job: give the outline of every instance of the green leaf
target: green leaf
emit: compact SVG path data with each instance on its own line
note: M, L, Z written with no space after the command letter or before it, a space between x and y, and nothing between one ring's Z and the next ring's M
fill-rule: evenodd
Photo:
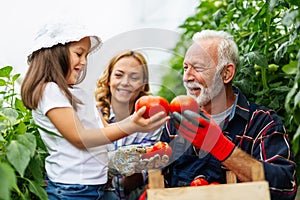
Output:
M279 101L278 97L274 97L276 98L273 98L269 104L269 107L275 109L276 110L277 109L279 105Z
M300 106L300 91L298 91L299 92L295 95L294 102L295 107L296 106Z
M5 131L7 128L8 127L1 122L3 122L1 116L0 119L0 130L5 132Z
M293 114L294 118L294 122L295 121L297 125L300 125L300 107L298 106L297 105L294 109Z
M24 145L30 152L30 156L32 157L34 155L36 147L36 141L35 136L29 133L24 133L26 134L17 135L17 140L19 143Z
M12 80L13 82L19 78L20 76L20 74L15 74L14 76L13 74Z
M245 55L246 59L247 57L248 59L253 65L256 64L266 69L268 66L268 62L266 56L260 52L256 51L252 52L250 52L246 54Z
M1 199L5 200L9 200L10 198L10 192L12 189L12 188L16 187L17 180L15 175L14 170L11 166L6 163L0 163L0 191Z
M279 47L275 52L275 57L274 55L275 62L279 62L285 54L287 51L288 47L290 43L291 42L287 41L283 43L279 46Z
M48 199L47 194L44 188L40 186L37 182L29 180L29 190L36 195L41 199Z
M0 136L0 142L4 142L5 140L3 136L2 135L1 133ZM0 129L1 131L1 126Z
M21 197L18 198L21 200L27 200L32 199L30 195L29 189L28 188L26 184L26 187L22 187L22 193L21 191L17 194Z
M295 61L292 61L282 67L282 71L286 73L287 74L297 74L298 70L298 66L296 65L298 65L298 61L294 60Z
M298 90L298 85L296 81L294 85L292 88L291 88L286 97L284 106L286 110L288 113L291 112L290 102L292 101L292 98L294 95Z
M25 133L27 129L26 125L22 122L20 122L15 129L15 131L17 134L21 134Z
M292 142L293 148L295 155L299 152L299 147L300 133L300 126L298 126L297 130L294 136L293 135L293 139Z
M18 117L18 113L15 109L11 108L0 108L0 116L6 117L5 118L7 121L8 119L10 123L13 124L14 124Z
M269 5L269 11L272 12L274 8L278 5L278 0L270 0Z
M8 146L7 147L7 158L8 160L13 166L19 174L23 177L24 175L25 170L27 167L30 160L30 155L31 155L30 151L27 147L15 140L12 140Z
M11 66L7 66L0 69L0 77L3 77L10 78L10 74L13 69L13 67Z
M44 168L44 161L39 153L37 153L30 161L29 166L28 164L28 169L31 173L35 180L37 182L41 185L44 184L44 175L45 175L43 170Z
M6 86L7 82L5 80L1 79L0 79L0 86Z
M216 11L213 15L214 20L217 26L217 28L220 24L221 19L226 15L226 12L222 9L220 9Z
M286 26L289 26L294 23L295 20L299 14L298 15L299 11L297 10L288 10L288 11L284 13L284 15L282 19L282 24Z
M25 107L23 103L20 99L16 98L15 101L15 109L19 110L25 113L26 111L27 113L27 108Z

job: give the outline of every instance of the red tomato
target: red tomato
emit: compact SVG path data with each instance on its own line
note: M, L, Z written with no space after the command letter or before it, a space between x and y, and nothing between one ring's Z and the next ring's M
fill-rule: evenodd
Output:
M147 147L146 149L146 153L153 152L153 147Z
M155 144L151 147L146 148L146 153L144 154L142 154L142 158L150 158L156 155L157 154L161 155L159 156L168 155L170 158L172 154L172 149L169 145L168 143L159 141L155 143L153 143Z
M190 186L199 186L208 185L209 184L207 180L205 178L199 177L201 178L197 178L193 180L190 184Z
M195 99L193 97L186 95L178 95L180 96L176 96L170 103L169 108L171 113L175 112L179 112L180 113L184 111L185 110L190 110L198 113L199 111L199 106Z
M169 145L165 142L159 141L155 143L154 142L153 149L154 150L158 150L163 148L167 145Z
M219 185L221 183L216 182L212 182L208 185Z
M147 119L148 118L154 115L159 112L163 111L165 112L165 116L164 117L168 115L169 109L169 105L168 101L164 98L159 96L154 96L148 95L150 96L143 96L138 99L135 104L135 109L136 111L140 109L141 107L146 106L146 110L144 114L143 113L143 117Z
M165 155L165 154L169 156L169 158L172 154L172 148L170 147L168 143L160 141L156 142L153 146L153 152L157 151L160 155Z
M156 152L153 151L153 147L147 147L146 149L146 153L145 153L140 156L144 159L149 159L157 154L156 153Z

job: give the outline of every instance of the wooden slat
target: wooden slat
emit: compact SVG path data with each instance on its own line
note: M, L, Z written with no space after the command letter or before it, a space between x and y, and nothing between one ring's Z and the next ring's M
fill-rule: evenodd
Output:
M160 188L164 188L164 178L162 174L161 175L161 170L150 170L148 171L149 181L149 188L154 189Z
M257 182L252 182L232 184L210 185L206 186L192 187L179 187L175 188L155 189L147 189L147 196L148 200L172 200L193 199L218 200L255 200L270 200L270 196L269 192L268 183L265 181L261 181Z
M147 191L147 196L148 200L171 200L192 199L219 200L254 200L270 200L269 187L268 182L265 181L263 168L261 164L260 166L256 166L251 169L251 173L253 182L237 183L237 178L235 174L231 171L227 171L226 174L227 184L213 185L194 187L184 187L168 188L164 188L164 180L160 170L153 170L149 171L149 188Z

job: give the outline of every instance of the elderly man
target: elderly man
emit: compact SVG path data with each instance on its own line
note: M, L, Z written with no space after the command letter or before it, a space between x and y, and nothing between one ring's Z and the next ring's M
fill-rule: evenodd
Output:
M254 167L263 168L265 178L269 183L271 199L294 199L297 191L295 180L295 165L292 150L289 144L288 137L282 121L274 111L251 102L244 96L240 90L232 85L239 59L238 48L231 35L222 31L204 30L195 34L193 38L193 43L189 48L185 56L183 68L184 72L183 79L187 94L194 97L200 106L200 113L195 113L191 111L185 111L181 113L174 113L173 119L164 131L161 140L169 142L173 148L174 152L172 162L164 171L166 182L169 187L175 187L189 184L195 178L201 176L206 178L208 182L225 182L225 171L230 170L235 174L240 182L252 181L251 169Z

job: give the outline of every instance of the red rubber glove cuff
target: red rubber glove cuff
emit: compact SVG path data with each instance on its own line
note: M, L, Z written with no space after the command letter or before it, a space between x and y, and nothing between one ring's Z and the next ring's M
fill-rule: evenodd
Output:
M228 138L224 136L220 128L212 119L207 113L201 112L199 114L188 110L181 114L177 113L173 113L175 121L177 125L178 130L181 135L188 140L193 143L193 145L205 151L209 152L221 162L225 160L231 154L234 149L235 145Z
M223 135L220 135L220 136L216 143L210 152L213 156L217 158L220 162L222 162L228 158L231 154L233 151L235 147L234 143L229 140L228 138Z
M209 152L221 162L225 160L232 152L234 150L235 144L231 141L225 136L224 136L222 131L218 125L214 122L213 121L209 122L201 118L198 119L200 125L201 124L205 126L204 127L198 129L198 132L196 136L192 142L194 145L204 150L205 151ZM200 134L202 134L202 137L200 137Z

